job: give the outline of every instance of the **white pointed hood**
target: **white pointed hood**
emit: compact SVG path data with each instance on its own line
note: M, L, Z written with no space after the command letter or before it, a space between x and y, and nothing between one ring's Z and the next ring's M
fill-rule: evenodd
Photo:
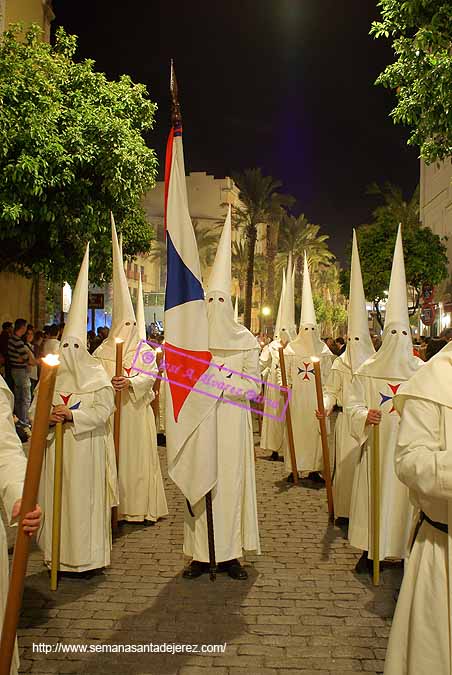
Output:
M228 210L211 272L208 285L208 291L220 291L228 295L231 293L231 233L232 229L231 224L231 207L229 204Z
M414 355L409 321L406 280L401 229L399 225L394 253L386 312L382 344L378 352L364 363L358 371L358 375L383 379L408 380L418 369L423 362Z
M257 348L258 344L256 339L247 328L237 323L234 319L234 312L230 293L231 285L231 210L230 205L228 211L210 277L206 297L209 334L209 349L226 350L245 350Z
M305 357L325 355L333 356L331 352L326 345L321 339L319 335L312 293L307 257L305 252L304 257L303 286L302 289L302 301L300 325L298 336L288 346L288 350L299 356L307 356Z
M297 334L295 319L294 283L292 260L292 253L289 253L288 266L287 265L285 292L282 308L281 319L281 330L284 330L287 335L287 341L294 340Z
M357 241L356 233L353 229L353 238L351 264L348 315L347 343L346 350L343 356L343 362L351 368L353 375L364 362L375 354L375 350L370 335L368 325L368 319Z
M112 239L113 277L113 300L112 323L108 338L103 342L95 352L96 357L112 361L116 360L116 338L124 340L123 353L124 364L127 368L131 363L139 340L138 335L134 310L128 287L116 231L113 215L111 213Z
M139 278L137 294L136 319L136 321L138 336L140 340L147 340L144 308L144 304L142 282L141 271L139 274Z
M284 267L282 275L282 285L280 299L276 319L274 333L274 340L278 340L280 336L282 314L286 289L286 270Z
M72 300L60 344L59 353L60 363L56 378L54 402L64 404L64 400L60 395L60 391L63 395L90 393L111 385L103 367L87 350L87 323L88 301L89 245L88 243L72 296ZM68 405L75 402L71 400Z

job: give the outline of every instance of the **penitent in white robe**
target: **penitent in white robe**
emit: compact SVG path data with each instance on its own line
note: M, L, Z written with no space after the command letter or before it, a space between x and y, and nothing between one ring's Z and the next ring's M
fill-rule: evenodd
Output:
M298 472L308 472L323 471L323 460L321 439L319 423L316 417L317 399L313 364L309 356L304 357L290 352L290 343L284 352L288 383L292 390L292 397L290 403L291 416ZM332 357L329 352L320 356L320 364L322 384L327 381L332 365ZM285 455L285 462L287 470L292 471L290 456L287 448Z
M165 494L157 447L155 417L150 405L154 397L152 389L155 378L143 373L135 374L129 369L123 373L130 377L130 388L122 393L119 462L119 508L118 519L132 522L155 521L168 514L168 509ZM115 374L115 361L100 359L109 377L113 378ZM113 425L113 416L110 423Z
M265 396L264 413L266 413L263 417L260 448L278 452L282 455L284 454L285 434L285 421L280 421L274 418L281 412L283 404L282 398L282 394L279 388L282 384L279 360L279 354L278 350L281 345L280 341L274 340L267 348L267 359L263 362L262 355L260 360L261 366L265 366L265 371L261 373L264 380L264 375L270 385L277 385L271 386L265 385ZM274 408L269 404L270 400L278 402L278 407Z
M354 378L351 386L347 412L350 416L351 433L361 449L360 459L355 471L351 503L349 531L349 541L353 547L369 552L369 558L372 558L371 514L371 457L373 438L373 427L366 424L368 409L378 409L383 413L380 425L380 556L380 560L390 557L401 559L407 557L414 514L409 498L408 488L397 479L394 468L394 457L400 418L393 405L393 398L396 393L402 393L405 382L397 379L389 380L362 376L358 374Z
M254 447L251 415L246 397L224 391L211 414L217 415L218 440L217 449L218 471L218 481L212 492L212 498L216 561L222 562L242 557L244 551L254 551L260 554L255 477ZM184 538L184 553L196 560L208 563L209 557L205 501L201 499L197 504L192 505L193 517L185 507ZM258 349L239 351L210 349L215 363L259 379ZM225 375L224 382L232 387L242 387L246 392L253 391L257 396L260 392L260 383L249 380L244 380L237 374ZM226 399L240 403L240 407L227 403Z
M360 456L360 446L351 434L349 417L345 414L345 410L349 399L352 380L351 368L344 363L345 354L335 360L324 388L324 403L326 411L331 411L335 405L342 407L343 411L338 413L335 426L334 435L333 493L335 517L349 518L350 507L354 475Z
M424 521L416 537L406 569L393 621L385 663L384 675L451 675L450 641L450 622L448 556L448 535ZM448 523L448 507L452 499L452 409L424 399L408 398L404 406L395 458L397 475L410 489L410 497L414 504L435 522Z
M64 571L79 572L102 568L110 564L111 540L111 508L118 503L118 495L115 458L112 436L109 427L109 419L114 407L114 395L111 387L104 387L94 392L78 394L68 392L55 392L52 405L67 405L71 410L74 421L65 423L63 429L63 485L62 489L60 569ZM44 553L44 560L47 565L51 565L52 541L52 520L54 491L55 427L50 427L41 481L40 498L44 514L38 542ZM30 412L33 416L35 408L35 400Z
M13 396L2 377L0 375L0 427L1 431L0 446L0 494L7 517L11 525L12 511L15 502L22 497L23 484L26 467L26 459L19 439L16 433L12 415L13 409ZM6 534L3 524L0 518L0 631L7 597L9 583L8 564L8 555ZM16 645L11 670L11 675L16 675L19 664L18 654Z

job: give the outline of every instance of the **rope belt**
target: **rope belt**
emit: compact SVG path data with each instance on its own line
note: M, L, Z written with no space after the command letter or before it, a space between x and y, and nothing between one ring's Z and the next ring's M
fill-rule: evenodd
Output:
M448 525L443 523L434 521L429 518L424 512L421 512L420 517L420 523L421 525L424 520L436 529L444 533L448 534Z

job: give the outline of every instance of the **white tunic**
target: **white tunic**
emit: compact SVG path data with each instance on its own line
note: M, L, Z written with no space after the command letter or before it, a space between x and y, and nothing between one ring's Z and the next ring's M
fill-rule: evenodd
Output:
M225 391L211 413L217 415L218 435L217 451L218 465L218 481L212 492L213 517L214 523L216 561L221 562L241 557L244 551L260 551L255 480L254 447L251 415L245 396ZM207 526L205 510L205 499L201 499L198 503L192 506L194 517L185 508L184 545L184 553L196 560L204 562L209 561ZM214 362L236 371L259 378L258 348L244 351L212 350ZM260 393L259 383L251 381L244 381L239 375L231 374L231 378L226 375L224 381L234 387ZM226 402L223 398L239 403L240 407Z
M352 380L351 369L344 362L343 358L339 356L334 362L329 376L324 388L324 404L327 412L337 405L343 408L343 412L338 413L336 420L333 445L335 450L333 476L333 496L335 517L349 518L353 482L355 470L359 460L360 452L360 446L351 434L349 417L344 412L349 399Z
M134 375L132 370L129 389L122 392L119 461L119 519L131 522L154 521L168 514L168 510L158 454L155 419L150 404L154 397L152 389L154 378L142 373ZM100 359L110 379L115 375L115 365L113 361ZM113 428L113 416L110 422Z
M351 432L361 449L360 460L355 471L351 503L349 531L349 540L353 547L369 552L369 558L372 558L371 514L371 457L373 438L373 427L366 424L368 409L379 409L382 413L380 428L380 510L381 514L380 527L380 560L389 557L404 559L407 555L414 514L409 498L408 488L397 479L394 468L394 457L400 418L393 406L393 395L403 392L404 380L386 380L355 375L350 390L350 396L347 412L351 416L350 423Z
M118 503L115 459L113 442L108 422L114 407L114 395L110 386L91 393L75 394L68 392L54 392L53 405L65 404L72 410L73 422L64 423L63 442L63 483L62 492L60 569L64 571L81 572L110 565L111 537L111 508ZM54 494L55 427L50 427L41 482L41 504L44 514L38 542L44 553L45 564L51 564L53 498Z
M265 366L265 371L261 372L264 380L264 373L268 383L265 386L265 393L264 414L262 423L262 427L260 447L267 450L274 451L284 454L286 422L275 419L280 413L283 405L282 394L279 388L282 384L278 348L282 345L277 341L273 341L267 348L268 359L264 362L261 354L260 364ZM278 402L278 408L274 408L269 404L273 401Z
M0 442L0 495L10 524L12 511L15 502L22 497L23 483L25 475L26 461L19 438L16 433L12 416L13 408L13 397L2 377L0 377L0 428L2 432ZM0 519L0 601L1 605L0 620L0 630L6 602L9 584L8 563L8 555L6 534L3 524ZM18 655L16 646L10 675L16 675L19 664Z
M317 399L313 365L309 356L304 357L297 354L288 354L284 353L288 383L292 389L292 395L290 406L297 465L298 471L323 471L323 460L321 439L319 423L316 417ZM332 358L330 354L320 355L321 378L323 384L327 381L332 365ZM285 456L286 469L292 471L290 454L287 449Z
M393 621L388 647L384 673L390 675L450 675L451 671L449 627L450 613L448 598L448 536L424 521L416 538L405 573ZM432 521L448 523L448 504L452 499L452 409L423 399L407 399L404 407L396 452L396 471L398 476L410 489L410 496L414 504L428 515Z

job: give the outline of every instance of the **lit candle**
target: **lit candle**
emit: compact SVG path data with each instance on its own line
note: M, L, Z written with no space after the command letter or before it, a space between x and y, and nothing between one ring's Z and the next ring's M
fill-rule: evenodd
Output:
M319 420L321 436L323 459L323 472L325 479L329 514L330 520L334 521L334 511L332 487L329 450L328 443L323 395L320 366L320 359L312 355L311 359L314 369L317 399L317 405L320 416Z
M36 411L33 425L23 490L21 508L15 546L8 594L3 623L0 646L0 675L9 675L12 661L17 627L21 605L29 552L30 538L23 530L22 523L26 514L35 510L49 425L49 421L59 360L57 355L50 354L43 359L37 396Z

